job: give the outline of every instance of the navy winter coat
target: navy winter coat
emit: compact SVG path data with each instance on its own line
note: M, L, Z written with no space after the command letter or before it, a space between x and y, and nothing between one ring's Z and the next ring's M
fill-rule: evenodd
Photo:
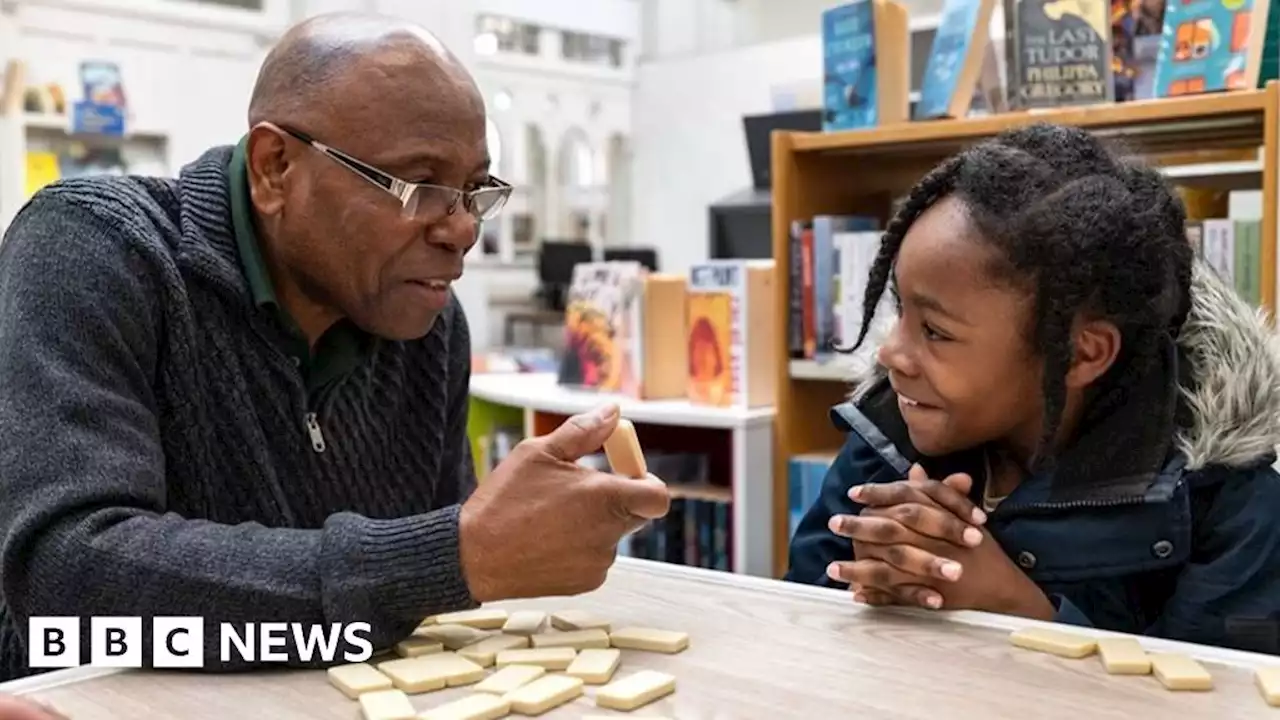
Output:
M1053 471L1028 478L989 515L988 528L1007 554L1044 590L1056 608L1058 622L1280 655L1280 478L1273 466L1280 437L1280 358L1275 339L1247 305L1202 265L1195 268L1192 314L1176 341L1170 338L1162 371L1145 373L1094 412L1085 430ZM824 574L830 561L853 559L851 542L828 531L828 519L835 514L856 514L860 507L846 496L852 485L898 481L917 460L936 478L964 470L974 477L973 498L980 502L984 481L980 450L937 459L919 456L912 448L892 390L879 367L859 385L852 401L833 408L832 419L848 438L825 479L820 499L808 510L791 542L788 581L842 587Z

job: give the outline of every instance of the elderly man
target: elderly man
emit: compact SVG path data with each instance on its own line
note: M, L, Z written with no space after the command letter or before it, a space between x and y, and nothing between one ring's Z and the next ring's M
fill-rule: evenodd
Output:
M483 222L502 207L510 187L488 174L483 98L457 59L426 31L381 16L335 15L311 20L289 32L264 62L249 108L249 133L234 147L214 148L182 170L178 179L114 178L69 181L40 192L16 218L0 251L0 679L28 675L28 619L33 616L80 616L124 616L203 616L208 623L370 623L376 649L404 639L423 617L499 599L581 593L601 585L623 534L669 509L666 487L655 478L633 480L586 470L573 461L599 449L618 421L616 407L572 419L548 437L526 441L476 490L466 432L470 352L466 320L450 289ZM218 632L205 630L206 669L243 668L220 661Z

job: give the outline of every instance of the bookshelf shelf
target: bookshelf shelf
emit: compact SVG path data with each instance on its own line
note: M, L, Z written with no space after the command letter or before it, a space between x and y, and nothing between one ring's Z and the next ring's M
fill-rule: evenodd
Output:
M524 414L523 433L525 437L541 436L559 425L569 415L587 411L609 401L618 403L623 417L635 422L644 444L649 429L665 430L669 440L673 431L685 444L723 447L721 454L728 469L729 485L672 485L674 498L731 504L733 572L769 578L775 568L773 535L766 530L772 526L775 501L773 408L735 409L704 407L681 400L646 401L602 393L572 390L558 385L554 373L485 373L471 375L470 396L499 406L521 409Z
M1087 128L1100 135L1115 139L1162 169L1175 185L1191 187L1262 190L1261 308L1274 316L1276 305L1277 168L1280 157L1280 85L1272 81L1264 89L1178 98L924 122L909 122L864 130L826 133L776 132L772 138L773 226L773 256L779 270L775 287L776 312L781 319L789 316L790 224L822 214L872 215L887 222L893 202L943 158L1005 130L1041 121ZM775 343L775 364L779 386L774 418L773 497L773 550L775 577L785 572L788 526L788 460L795 455L835 452L844 440L829 420L829 409L846 398L849 390L839 366L790 358L787 332L782 332Z
M1067 107L1050 110L1014 112L962 119L903 123L871 129L825 133L803 132L788 133L795 154L825 153L899 156L903 152L933 156L940 159L975 141L990 137L1007 129L1042 121L1084 127L1104 135L1112 134L1120 136L1146 153L1227 147L1256 146L1261 142L1271 89L1257 90L1169 99L1148 100L1086 107Z
M838 382L847 382L850 375L850 370L842 364L834 361L825 362L812 360L803 360L791 359L789 363L789 372L791 380L812 380Z
M55 133L71 136L81 137L71 132L68 117L54 114L26 113L22 118L23 127L28 131ZM110 136L94 135L87 136L97 140L124 142L131 141L142 141L160 143L167 142L168 134L162 130L147 128L134 129L129 127L124 137L114 138Z
M1248 161L1179 165L1162 168L1164 173L1170 179L1183 186L1221 190L1255 190L1262 187L1265 165L1260 161Z

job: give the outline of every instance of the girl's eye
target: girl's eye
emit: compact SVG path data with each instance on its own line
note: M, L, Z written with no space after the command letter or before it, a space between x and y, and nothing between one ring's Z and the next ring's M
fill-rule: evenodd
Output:
M932 341L942 341L948 338L935 330L929 325L926 323L922 323L922 331L926 339Z

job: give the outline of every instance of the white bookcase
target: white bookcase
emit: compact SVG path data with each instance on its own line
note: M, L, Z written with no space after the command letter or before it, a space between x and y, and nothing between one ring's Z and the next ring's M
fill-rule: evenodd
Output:
M558 386L554 374L491 373L472 375L470 389L471 396L496 404L524 410L524 435L528 437L536 434L535 414L570 415L588 411L610 401L618 403L623 417L639 425L660 425L681 428L713 429L729 433L731 438L732 472L731 481L733 572L760 577L773 577L774 563L771 532L774 509L772 470L774 408L735 409L698 406L682 400L645 401L610 395L569 389Z

